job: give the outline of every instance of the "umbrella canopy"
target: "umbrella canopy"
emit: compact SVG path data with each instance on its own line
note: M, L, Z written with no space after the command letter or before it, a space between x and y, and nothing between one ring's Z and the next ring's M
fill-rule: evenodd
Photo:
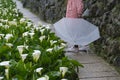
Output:
M54 25L57 36L58 36L63 40L69 43L69 44L76 45L80 45L82 46L87 45L92 42L98 39L99 38L100 38L98 27L85 20L81 18L62 18L62 19L55 23Z

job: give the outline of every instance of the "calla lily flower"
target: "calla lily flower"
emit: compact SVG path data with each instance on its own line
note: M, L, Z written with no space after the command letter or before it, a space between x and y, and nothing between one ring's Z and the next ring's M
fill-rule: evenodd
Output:
M66 72L68 71L68 67L60 67L60 72L62 73L62 77L64 77Z
M56 41L50 40L50 44L52 45L58 42Z
M48 24L48 26L47 24L45 28L48 30L50 29L51 24Z
M46 80L49 80L49 76L45 75Z
M63 49L65 47L60 47L59 45L58 49Z
M22 60L23 62L26 58L28 54L22 54L21 56L22 58Z
M12 43L6 43L7 46L11 48L13 45Z
M38 31L38 30L42 29L41 28L35 25L34 24L34 29Z
M32 39L35 33L31 32L33 33L29 33L29 34Z
M45 30L46 29L42 29L39 31L43 34Z
M61 43L61 46L66 47L66 44L65 43Z
M4 23L7 23L9 21L7 20L1 19L0 21Z
M17 46L17 48L20 54L22 54L24 49L24 45L19 45L21 46Z
M29 34L29 32L25 32L21 35L24 37L27 37Z
M49 80L49 76L45 75L46 76L36 79L39 80Z
M21 18L20 21L20 23L24 23L25 22L25 18Z
M17 22L15 21L10 21L8 22L10 26L11 25L17 26Z
M36 50L34 50L33 55L33 59L36 63L37 62L40 56L41 52L42 51Z
M54 50L57 51L63 48L63 47L58 46L54 46Z
M42 25L42 27L46 27L46 25Z
M3 26L2 22L1 24L0 22L0 26Z
M5 34L0 34L0 37L4 37Z
M53 48L50 48L45 51L49 52L52 52Z
M27 27L31 27L32 26L32 22L27 22Z
M41 75L41 70L44 68L37 68L36 71L38 73Z
M9 68L10 64L9 65L10 61L4 61L0 63L0 66L6 66L4 67Z
M45 36L41 36L39 39L42 43L43 39L45 39Z
M4 25L5 30L6 29L9 29L10 26L8 25Z
M6 34L5 38L7 41L12 37L14 36L11 34Z
M38 78L37 80L46 80L46 78L44 77L40 77L42 78Z
M69 80L67 79L60 79L63 80Z
M1 80L5 77L0 77L0 80Z
M28 46L24 45L19 45L21 46L17 46L17 48L20 54L22 54L24 49L24 48L28 50Z

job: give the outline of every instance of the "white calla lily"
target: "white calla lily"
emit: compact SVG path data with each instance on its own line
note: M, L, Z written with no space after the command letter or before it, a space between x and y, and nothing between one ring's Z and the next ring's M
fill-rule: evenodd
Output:
M46 29L42 29L39 31L43 34L45 30Z
M41 52L42 51L36 50L34 50L33 55L33 59L36 63L37 62L40 56Z
M49 76L45 75L46 76L36 79L39 80L49 80Z
M0 26L3 26L2 22L1 24L0 22Z
M33 32L32 32L28 34L30 35L30 36L32 39L35 33Z
M50 29L51 24L48 24L48 26L47 24L45 28L48 30Z
M42 43L43 39L45 39L45 36L41 36L39 39Z
M57 51L64 48L63 46L59 46L55 45L54 48L55 51Z
M65 47L59 46L58 49L59 50L64 48Z
M29 46L23 45L19 45L21 46L17 46L17 48L20 54L22 54L24 50L25 49L29 50L28 49Z
M10 61L2 61L4 62L0 62L0 66L6 66L4 67L9 68L10 64L9 65Z
M12 39L13 35L11 34L6 34L5 38L7 42L11 37Z
M34 29L38 31L39 29L40 31L40 27L39 27L35 25L34 24Z
M24 23L25 22L25 18L21 18L20 21L20 23Z
M13 21L17 21L17 19L13 19Z
M47 75L45 75L46 80L49 80L49 76Z
M27 37L29 34L29 32L25 32L21 35L24 37Z
M7 46L11 48L13 45L12 43L6 43Z
M1 19L1 22L6 23L9 21L7 20Z
M4 79L4 77L0 77L0 80Z
M9 29L10 26L8 25L4 25L5 30L6 29Z
M50 48L45 51L49 52L52 52L53 48Z
M7 22L9 23L9 25L13 26L11 25L17 26L17 22L15 21L11 21Z
M20 54L22 54L24 49L24 45L19 45L21 46L17 46L17 48Z
M60 79L63 80L69 80L67 79Z
M23 54L21 56L23 62L25 60L28 54Z
M31 27L32 26L32 22L27 22L27 27Z
M54 50L57 51L60 49L62 49L58 46L54 46Z
M41 72L43 68L37 68L36 71L38 73L41 75Z
M0 34L0 37L4 37L5 34Z
M52 45L56 43L57 43L57 41L51 40L50 41L51 46Z
M37 80L46 80L46 78L44 77L40 77L42 78L38 78Z
M42 25L42 27L46 27L46 25Z
M61 46L66 47L66 44L65 43L61 43Z
M60 72L62 73L62 77L64 77L66 72L68 71L68 67L60 67Z

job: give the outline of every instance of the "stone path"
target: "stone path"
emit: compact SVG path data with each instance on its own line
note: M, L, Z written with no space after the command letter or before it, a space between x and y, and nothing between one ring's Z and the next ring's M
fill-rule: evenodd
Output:
M79 76L80 80L120 80L120 74L118 74L118 72L111 66L107 63L100 57L99 57L92 53L87 54L85 53L71 53L69 52L65 54L68 54L66 55L73 59L77 60L78 61L84 65L84 68L80 68L79 71L78 75L79 73Z
M23 12L24 17L30 19L34 24L38 25L38 23L40 23L44 25L45 25L49 24L39 19L38 16L37 16L33 13L30 12L30 10L23 8L23 7L20 1L16 0L13 0L15 3L16 1L17 7L22 14Z
M118 72L111 66L100 57L99 57L92 53L87 54L85 53L76 53L66 52L66 56L68 56L70 58L74 59L78 61L84 65L84 68L80 68L79 71L78 75L79 75L80 80L120 80L120 74L118 74ZM20 10L26 18L29 18L32 22L33 20L33 23L37 25L38 23L39 22L44 25L45 25L49 24L41 20L36 16L28 10L22 7L22 4L17 0L12 0L16 2L18 10L19 8Z

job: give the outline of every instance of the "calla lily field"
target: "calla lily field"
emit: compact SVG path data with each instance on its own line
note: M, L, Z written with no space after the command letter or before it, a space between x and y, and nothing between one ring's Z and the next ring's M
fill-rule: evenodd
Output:
M74 77L74 75L76 72L76 70L74 70L80 66L81 67L83 66L78 62L67 57L66 57L64 53L65 43L59 38L55 36L55 33L51 32L49 25L41 25L37 26L32 23L29 19L24 18L22 12L21 14L17 8L16 9L16 4L11 0L0 0L0 80L77 80L78 77Z

